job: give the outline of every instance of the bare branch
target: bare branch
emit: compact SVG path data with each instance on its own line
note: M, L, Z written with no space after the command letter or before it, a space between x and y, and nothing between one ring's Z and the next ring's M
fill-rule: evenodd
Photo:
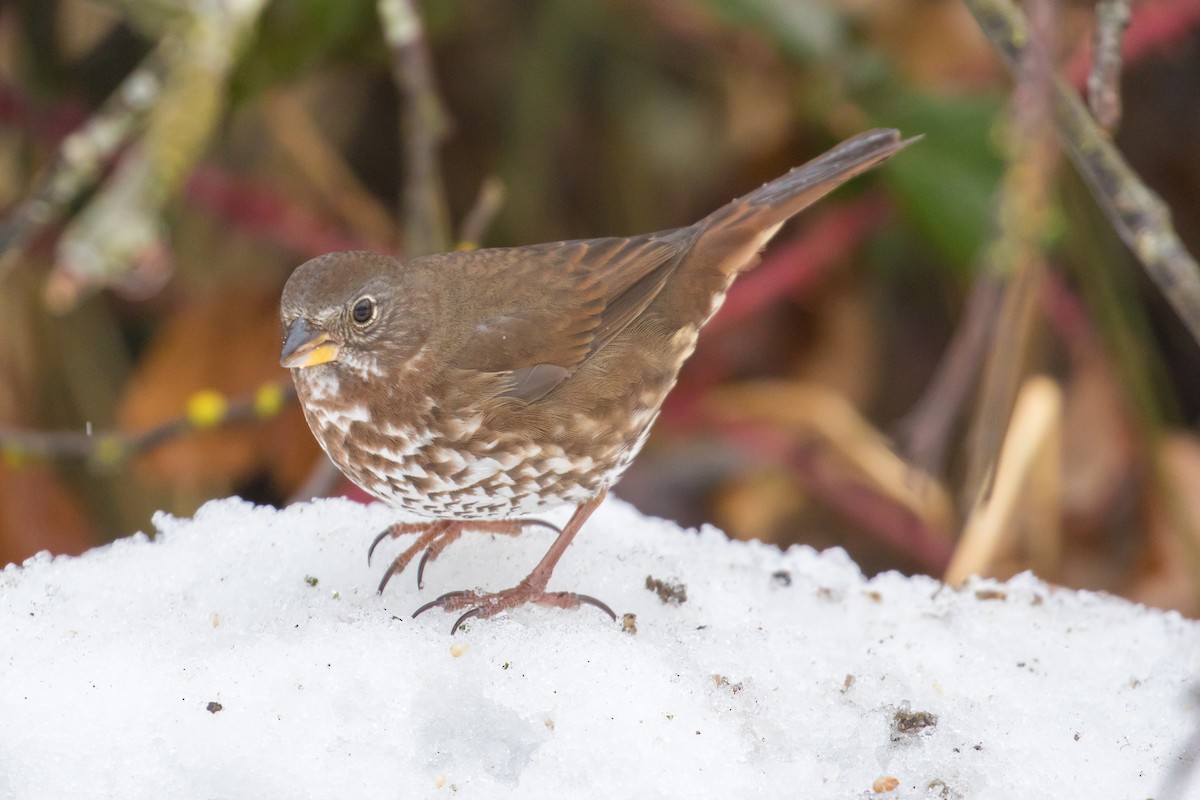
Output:
M438 150L447 132L447 119L436 89L422 22L411 0L378 0L378 12L383 24L385 38L392 52L394 77L401 94L403 117L403 145L407 172L404 185L404 226L407 253L412 256L443 252L449 248L449 228L443 188L438 165Z
M206 390L194 393L189 399L184 415L139 433L116 431L99 432L41 431L0 425L0 455L11 465L30 459L69 458L84 459L96 468L109 469L122 465L134 456L157 447L186 434L221 426L273 419L296 397L294 389L288 384L278 382L263 385L252 395L230 401L217 391Z
M994 274L984 272L973 284L967 306L931 381L916 404L897 427L899 435L905 443L905 453L917 467L932 475L943 475L951 438L979 376L992 335L997 326L1005 284Z
M1122 63L1122 37L1131 20L1130 0L1098 0L1096 8L1096 27L1093 39L1093 62L1087 83L1089 104L1094 117L1102 128L1111 133L1117 126L1121 115L1121 103L1119 85Z
M49 307L66 311L90 291L111 286L139 296L154 292L169 275L170 260L165 238L164 207L173 200L213 135L226 102L225 83L267 0L245 0L235 4L196 4L185 25L162 36L163 58L168 62L160 93L147 116L144 130L91 201L72 220L58 241L54 268L47 279L44 295Z
M458 238L457 249L464 250L474 249L480 246L481 240L503 204L505 192L503 183L497 176L489 176L483 183L471 209L462 221Z
M274 138L330 206L353 231L356 237L374 244L375 249L392 250L397 233L395 222L388 211L359 180L338 150L324 136L294 93L278 89L264 97L264 119Z
M1200 342L1200 266L1184 247L1171 224L1169 211L1161 199L1142 183L1089 113L1079 97L1062 80L1056 80L1054 87L1055 118L1060 137L1068 154L1119 235L1130 248L1196 339ZM963 0L984 32L1011 66L1019 60L1029 40L1028 24L1022 12L1008 0Z

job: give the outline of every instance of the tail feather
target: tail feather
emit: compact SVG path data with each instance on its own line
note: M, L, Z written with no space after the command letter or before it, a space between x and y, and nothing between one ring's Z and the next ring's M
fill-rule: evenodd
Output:
M722 207L697 224L702 231L693 250L704 252L718 263L721 272L732 274L748 268L756 262L755 256L786 221L848 180L882 163L921 137L902 140L897 130L878 129L865 132L845 141L826 153Z

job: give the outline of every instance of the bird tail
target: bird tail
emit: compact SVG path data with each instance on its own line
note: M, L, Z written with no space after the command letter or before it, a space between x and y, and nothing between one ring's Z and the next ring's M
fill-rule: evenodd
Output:
M731 275L755 265L757 254L787 220L850 179L879 165L921 137L902 140L897 130L877 129L858 134L807 163L720 208L698 223L701 232L691 251L704 254L704 260L726 275Z

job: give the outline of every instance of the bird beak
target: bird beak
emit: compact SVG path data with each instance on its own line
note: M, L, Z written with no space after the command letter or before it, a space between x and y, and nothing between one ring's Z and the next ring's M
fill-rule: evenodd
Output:
M286 368L302 368L315 366L336 360L339 353L339 345L327 333L312 329L306 320L298 319L289 327L280 358L281 365Z

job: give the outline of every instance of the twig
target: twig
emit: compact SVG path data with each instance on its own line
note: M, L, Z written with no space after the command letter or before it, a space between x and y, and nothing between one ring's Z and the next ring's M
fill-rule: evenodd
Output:
M1052 106L1053 72L1051 44L1057 17L1055 0L1029 0L1032 23L1014 63L1015 81L1008 143L1009 161L1003 180L997 212L998 235L985 256L985 269L1005 282L997 326L991 338L977 406L969 436L967 470L963 485L962 508L967 513L987 498L1025 367L1025 360L1034 327L1045 267L1041 250L1049 212L1048 188L1059 161L1052 134Z
M1157 2L1139 3L1133 8L1131 22L1121 41L1122 60L1126 66L1134 64L1146 57L1185 44L1194 34L1200 23L1200 0L1172 0L1172 2ZM1091 38L1085 38L1063 69L1068 84L1084 91L1093 61Z
M752 381L716 390L705 404L717 421L767 423L776 432L821 445L822 452L831 463L836 462L875 493L910 512L919 519L925 532L945 543L949 540L953 519L952 506L947 492L937 480L918 470L896 455L883 435L855 409L847 399L835 391L798 381Z
M131 23L143 33L152 36L157 36L174 26L185 23L192 12L191 6L196 4L188 0L98 0L104 5L109 6L121 14L126 21Z
M40 431L0 425L0 454L9 465L17 465L29 459L74 458L87 460L94 467L108 469L119 466L138 454L157 447L183 435L220 426L273 419L295 398L295 390L289 385L277 382L263 385L250 396L232 400L213 390L197 391L187 400L185 415L138 433L115 431L100 432Z
M394 78L401 93L403 120L403 144L406 166L404 190L404 226L407 253L412 257L445 251L449 245L449 229L443 188L438 165L438 150L447 130L447 119L436 89L422 22L411 0L378 0L378 12L382 22L384 35L392 54Z
M390 249L394 246L397 231L391 216L379 201L364 187L336 148L330 145L294 94L284 91L276 91L265 97L263 118L275 139L326 201L359 238L376 244L377 248Z
M1099 126L1111 133L1118 125L1121 114L1121 104L1119 83L1122 65L1121 44L1123 34L1130 22L1130 0L1099 0L1096 7L1096 25L1093 41L1093 65L1087 82L1089 106Z
M899 502L843 461L829 441L821 436L792 429L784 436L775 425L767 427L756 421L727 422L722 424L724 435L742 451L751 454L757 459L781 465L793 472L812 496L846 520L860 527L864 533L911 559L932 574L941 574L953 556L953 545L948 539L944 528L937 529L914 508L914 504ZM916 499L918 489L908 493Z
M973 284L966 309L928 387L911 410L897 427L900 438L904 440L906 453L913 464L931 475L941 475L945 466L950 439L971 392L978 380L988 346L997 325L1003 296L1003 284L995 275L983 272Z
M817 441L795 446L787 463L799 474L807 488L847 520L862 527L864 531L895 550L913 559L925 569L935 573L944 569L952 554L949 544L926 527L926 522L909 509L902 506L859 479L843 474L823 456L823 448Z
M1054 86L1056 124L1065 149L1120 237L1130 248L1196 339L1200 342L1200 266L1186 250L1171 224L1169 211L1161 199L1142 183L1103 131L1098 127L1077 95L1062 80L1056 80ZM1021 11L1008 0L963 0L984 32L1011 66L1019 61L1029 41L1028 23Z
M468 250L478 248L482 239L503 204L505 192L503 183L497 176L489 176L482 184L474 204L461 223L456 248L460 250Z

